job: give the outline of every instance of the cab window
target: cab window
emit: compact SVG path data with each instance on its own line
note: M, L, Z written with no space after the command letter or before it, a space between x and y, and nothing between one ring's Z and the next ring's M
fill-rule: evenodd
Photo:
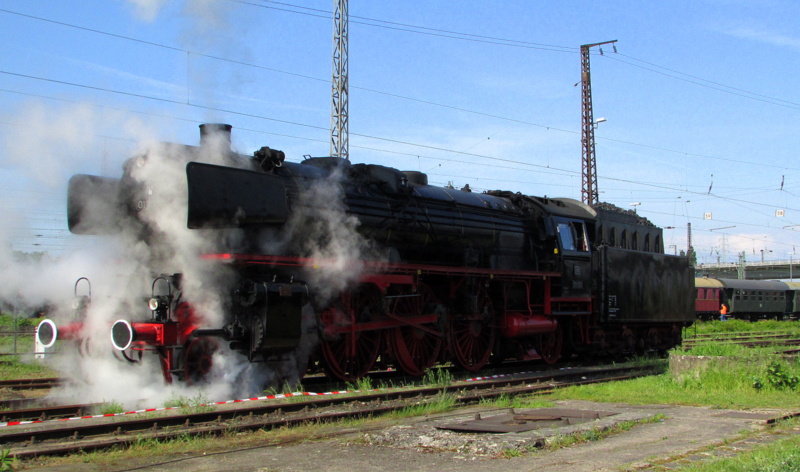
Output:
M572 222L559 222L557 226L558 235L563 251L569 251L588 252L588 244L586 234L585 225L581 222L570 221Z

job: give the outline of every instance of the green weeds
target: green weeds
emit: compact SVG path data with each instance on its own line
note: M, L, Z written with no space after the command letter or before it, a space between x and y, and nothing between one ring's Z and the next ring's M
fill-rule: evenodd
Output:
M800 437L794 437L777 441L772 444L766 445L750 451L740 451L735 456L723 458L719 457L688 465L680 470L687 472L751 472L755 471L764 472L795 472L800 470Z
M456 404L455 398L451 395L446 393L442 393L433 399L422 401L398 411L391 413L389 417L396 418L404 418L428 415L452 411Z
M185 397L180 395L174 394L166 401L164 406L168 408L173 407L181 408L193 413L207 413L215 411L215 406L208 404L210 400L209 399L204 391L200 390L196 396L192 397Z
M122 413L126 411L121 403L112 400L112 401L103 403L100 408L100 414L106 415L109 414L115 414Z
M452 374L449 370L440 368L428 369L425 373L423 380L423 384L441 388L446 388L452 385L454 378Z
M10 456L10 450L3 450L0 454L0 471L12 471L13 469L14 460Z

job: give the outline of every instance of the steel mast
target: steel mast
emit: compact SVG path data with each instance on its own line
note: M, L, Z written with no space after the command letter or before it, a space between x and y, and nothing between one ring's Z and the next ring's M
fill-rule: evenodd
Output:
M597 179L594 130L596 124L593 118L590 69L590 51L592 47L615 43L617 40L583 45L580 47L582 72L581 76L582 92L582 112L583 116L582 139L582 202L588 205L593 205L599 203Z
M349 136L348 111L348 0L334 0L333 55L331 128L330 155L343 158L349 160L348 143Z

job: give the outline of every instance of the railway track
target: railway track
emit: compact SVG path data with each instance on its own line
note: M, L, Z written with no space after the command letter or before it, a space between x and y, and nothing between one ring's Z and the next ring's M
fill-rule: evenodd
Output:
M77 405L41 406L26 408L11 409L4 411L0 411L0 422L5 423L19 421L44 421L54 419L77 417L85 415L97 406L96 404L79 404Z
M45 389L49 389L61 384L61 379L57 378L28 378L26 379L0 380L0 389L4 388L14 390Z
M683 347L686 349L699 345L712 342L742 345L749 347L770 346L770 345L781 346L800 345L800 339L797 334L791 333L755 333L751 334L745 333L715 333L713 334L701 335L683 340Z
M196 435L220 435L233 432L275 428L309 423L375 416L399 410L420 402L430 401L448 391L457 405L467 405L505 395L547 393L558 387L586 383L605 382L631 378L662 372L665 366L661 363L648 366L613 366L575 369L543 373L529 373L457 382L446 387L404 388L346 395L304 396L303 401L264 401L260 398L240 400L186 408L159 411L146 410L132 414L109 415L20 423L0 428L0 448L9 450L10 456L22 459L48 455L61 455L127 445L143 439L155 439L159 440Z

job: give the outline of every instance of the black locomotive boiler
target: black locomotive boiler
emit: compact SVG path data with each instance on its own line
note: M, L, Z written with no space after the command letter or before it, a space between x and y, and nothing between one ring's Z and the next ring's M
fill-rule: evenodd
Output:
M165 377L196 381L209 371L212 351L222 341L252 362L271 362L295 354L302 375L307 356L298 354L312 338L315 358L336 378L350 380L365 376L377 363L393 365L416 377L438 362L452 362L472 372L494 359L538 359L551 364L566 356L665 350L681 342L681 329L694 321L693 272L686 258L663 254L662 230L637 214L606 204L589 206L572 199L528 196L505 191L476 192L429 185L425 174L325 157L288 163L282 152L263 147L250 156L232 153L230 146L168 146L167 162L186 171L182 214L172 213L170 218L186 220L185 230L203 233L206 243L195 255L225 276L203 289L206 294L213 290L220 298L212 314L182 286L194 275L177 266L155 279L149 305L112 325L112 340L119 351L150 350L158 354ZM79 175L71 179L68 208L71 232L82 234L132 233L152 249L151 260L155 273L162 273L163 258L177 247L159 221L142 215L159 205L160 187L136 172L155 157L149 154L129 160L121 180ZM202 125L203 132L220 131L223 143L230 143L230 125Z

